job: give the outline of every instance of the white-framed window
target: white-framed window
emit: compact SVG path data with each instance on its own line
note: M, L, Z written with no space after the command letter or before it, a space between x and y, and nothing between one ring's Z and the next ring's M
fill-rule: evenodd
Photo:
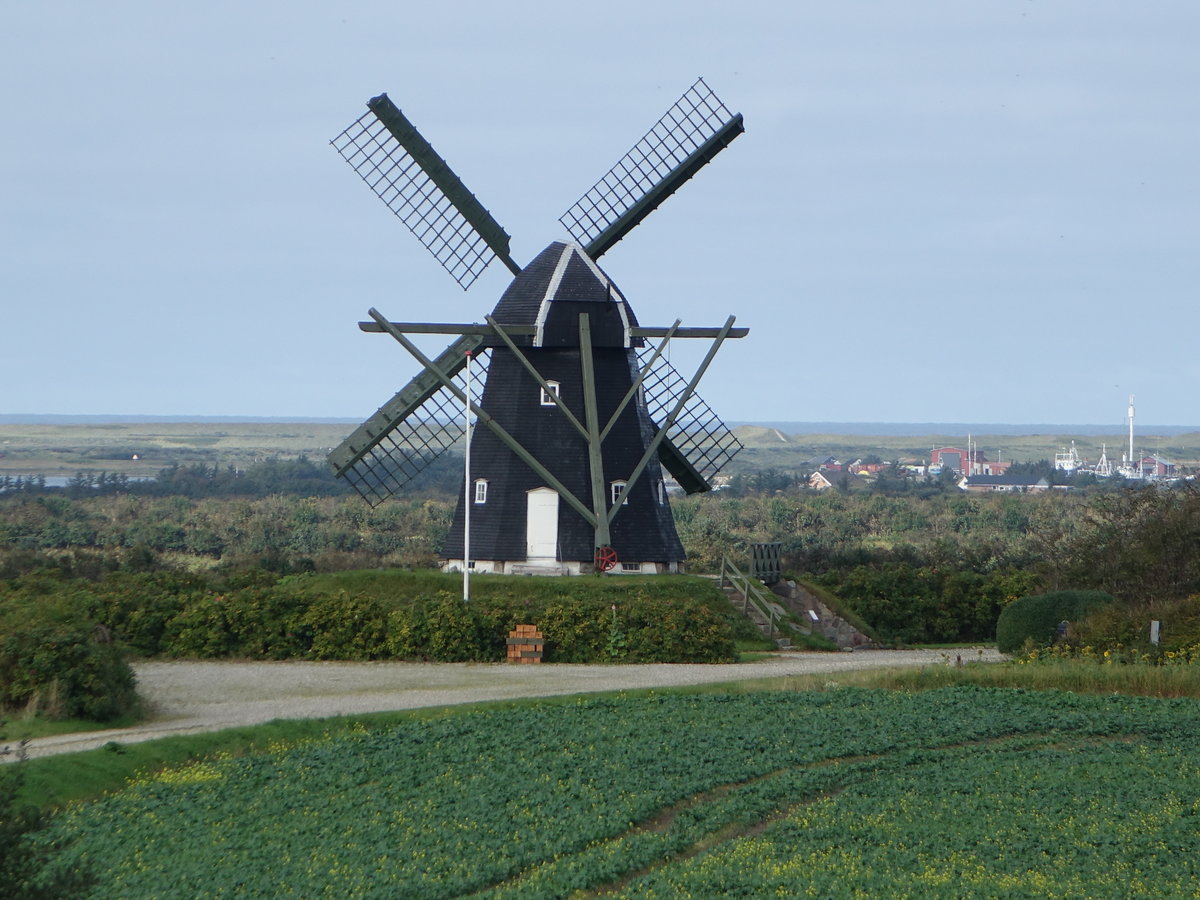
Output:
M475 480L474 485L474 503L478 505L486 503L489 483L487 479L480 478Z
M560 383L556 381L548 380L545 385L550 389L548 393L545 387L540 388L540 405L545 406L556 406L555 402L551 395L561 398L561 387Z
M660 505L667 505L667 497L666 486L664 482L660 481L658 484L658 501Z
M621 563L622 572L641 572L641 563L635 562L630 563Z
M610 503L614 505L618 502L618 497L627 485L627 482L623 480L617 480L610 483ZM622 505L628 505L629 501L627 494L622 501Z

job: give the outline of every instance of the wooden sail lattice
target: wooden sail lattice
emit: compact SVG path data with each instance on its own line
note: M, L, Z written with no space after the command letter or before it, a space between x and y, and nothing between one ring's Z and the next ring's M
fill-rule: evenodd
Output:
M698 79L634 146L574 204L558 220L593 259L598 258L745 130L740 116L732 113L702 79Z
M368 111L331 141L332 145L380 199L402 221L465 291L495 257L500 256L514 273L520 270L508 255L509 237L385 94L370 100Z
M694 471L708 483L744 448L742 443L699 395L692 392L674 422L667 429L667 437L674 451L684 458ZM652 420L661 426L676 406L679 399L688 386L688 380L666 359L659 356L645 379L643 387L648 411ZM653 360L653 352L649 347L639 352L639 363L644 367Z
M443 385L430 393L413 409L389 411L387 404L373 417L388 422L378 434L370 435L347 462L336 466L338 473L373 507L400 493L414 482L439 458L449 450L462 444L465 430L463 422L464 406L462 399L447 386ZM485 380L491 352L483 351L473 359L472 379Z

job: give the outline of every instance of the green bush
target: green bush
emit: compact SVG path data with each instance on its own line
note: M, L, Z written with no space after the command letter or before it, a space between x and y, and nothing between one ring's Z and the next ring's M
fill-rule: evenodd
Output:
M604 661L611 623L611 603L606 603L602 597L579 598L579 602L564 602L560 599L543 604L541 609L529 613L529 624L536 624L545 637L544 657L546 661L577 663ZM631 628L624 628L627 638Z
M389 612L387 642L389 655L399 658L454 662L504 660L506 653L506 637L512 626L512 609L502 601L489 601L464 603L462 598L442 590L431 598L423 598L397 606Z
M330 660L373 660L388 657L387 642L388 619L385 605L374 598L341 592L313 600L300 618L301 625L312 635L311 658Z
M86 618L76 606L62 600L9 598L0 607L0 709L23 709L56 718L79 718L106 721L137 711L134 673L119 649L112 643L106 629Z
M1028 639L1041 646L1050 645L1057 635L1060 623L1064 621L1074 623L1118 601L1111 595L1099 590L1066 590L1022 597L1012 602L1001 612L996 625L997 648L1005 654L1019 651Z
M204 595L206 586L200 577L172 572L134 573L119 572L110 574L100 583L89 587L88 614L107 626L121 645L137 654L151 656L161 653L168 622L183 610L193 595Z
M858 566L848 571L827 573L818 580L820 584L830 589L868 625L871 632L884 640L905 643L940 643L958 641L972 642L989 640L993 637L997 617L1005 605L1036 586L1036 578L1031 573L1008 569L981 572L952 568L921 566L900 563L881 566Z
M665 598L636 594L623 604L617 603L616 626L625 636L627 652L622 659L631 662L727 662L735 659L735 649L731 630L727 622L715 608L698 600L679 602ZM606 653L611 621L606 619L603 623Z
M610 662L725 662L734 659L734 642L729 622L703 601L660 597L629 583L630 591L613 594L584 591L582 597L566 590L558 596L548 593L532 598L487 593L467 603L447 592L394 607L388 616L388 651L393 657L442 661L499 661L505 659L507 634L518 624L536 624L545 637L543 660L550 662L583 663Z
M314 640L314 626L305 618L310 612L308 603L293 592L277 587L247 587L227 593L223 604L224 620L230 635L231 651L233 655L258 659L286 659L303 658L312 651Z
M205 597L195 598L167 623L161 643L161 652L168 656L190 658L219 658L232 655L237 643L229 623L225 603L226 598L221 595L210 595Z

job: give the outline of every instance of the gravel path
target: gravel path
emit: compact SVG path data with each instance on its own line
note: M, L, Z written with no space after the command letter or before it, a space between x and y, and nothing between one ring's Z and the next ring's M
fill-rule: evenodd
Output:
M610 665L549 664L545 665L303 662L143 662L135 665L139 691L150 709L151 720L135 727L42 738L27 745L30 758L95 748L110 742L131 743L177 734L185 734L267 722L276 719L314 718L508 699L628 689L663 687L900 666L945 665L960 653L965 661L999 661L1002 657L993 649L965 648L960 651L910 650L865 650L841 653L783 652L763 661L723 665L679 664Z

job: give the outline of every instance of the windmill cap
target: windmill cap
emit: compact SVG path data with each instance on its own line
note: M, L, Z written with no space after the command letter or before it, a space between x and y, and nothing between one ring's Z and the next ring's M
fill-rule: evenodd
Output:
M518 340L519 344L536 347L570 347L579 345L579 313L588 313L593 346L602 347L628 347L640 345L640 339L631 338L630 329L638 325L635 316L617 287L577 243L554 242L534 258L512 281L494 309L493 318L500 323L535 327L535 335Z

